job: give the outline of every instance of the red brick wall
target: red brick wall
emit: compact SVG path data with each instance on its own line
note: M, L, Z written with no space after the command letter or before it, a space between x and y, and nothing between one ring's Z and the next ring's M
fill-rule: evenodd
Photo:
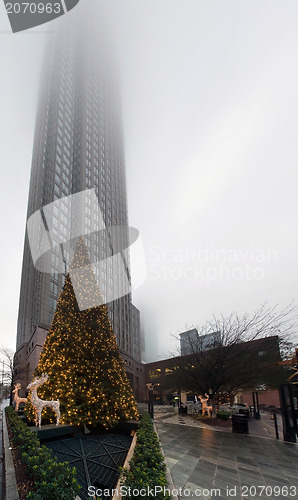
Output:
M273 405L277 407L280 407L279 393L277 390L271 390L267 390L258 392L258 397L260 406L261 404L266 405L268 406ZM241 400L242 398L243 403L245 403L249 406L253 406L253 400L252 393L243 393L242 396Z

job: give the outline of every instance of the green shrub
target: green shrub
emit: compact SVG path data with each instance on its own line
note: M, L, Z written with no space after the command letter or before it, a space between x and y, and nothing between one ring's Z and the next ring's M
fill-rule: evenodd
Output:
M19 418L17 414L11 406L5 409L7 417L13 437L12 441L19 449L21 453L21 459L25 466L29 476L34 480L35 491L28 494L26 499L35 500L69 500L74 499L80 488L75 477L76 473L75 468L71 468L67 462L58 462L52 451L45 446L41 445L37 437Z
M131 469L122 469L121 485L125 487L128 493L126 497L132 499L140 498L137 491L144 489L147 494L141 495L144 500L148 499L152 500L152 494L148 491L151 489L155 490L155 486L167 489L166 471L166 467L163 456L161 452L159 441L154 429L152 421L148 414L143 414L141 420L141 424L137 434L137 442L133 456L129 464ZM170 498L169 493L162 491L158 491L154 496L155 499L159 499ZM133 490L137 490L134 495Z
M228 421L231 415L231 413L229 412L223 411L219 411L221 412L216 413L217 418L227 421Z

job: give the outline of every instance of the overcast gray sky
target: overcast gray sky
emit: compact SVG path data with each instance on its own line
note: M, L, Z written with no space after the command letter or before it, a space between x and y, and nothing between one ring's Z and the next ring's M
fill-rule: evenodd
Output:
M134 302L141 310L146 340L146 361L154 360L167 355L176 346L171 334L183 330L186 325L198 325L209 319L212 313L251 312L265 301L284 307L297 297L298 242L297 231L298 140L298 58L297 1L253 0L108 0L103 5L118 56L123 86L123 115L130 224L139 229L145 251L148 279L134 293ZM0 289L1 328L0 343L14 348L15 342L25 223L40 65L45 35L34 31L11 35L3 3L0 3L0 59L1 69L0 162L2 191L0 196L2 281ZM91 0L81 0L77 8L83 9ZM43 29L55 30L55 21Z

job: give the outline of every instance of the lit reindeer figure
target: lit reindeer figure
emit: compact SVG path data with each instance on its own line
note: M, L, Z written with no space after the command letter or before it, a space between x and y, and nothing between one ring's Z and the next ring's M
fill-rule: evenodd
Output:
M15 410L18 411L20 402L21 403L25 403L27 402L27 398L20 398L18 395L18 393L21 388L21 384L20 383L16 383L15 386L14 390L11 392L14 394Z
M37 388L44 384L48 379L48 375L42 374L41 378L36 378L27 386L27 390L31 390L31 402L34 408L35 412L35 419L36 427L38 424L41 429L41 415L44 408L47 407L51 408L55 413L57 418L56 421L56 425L60 424L59 423L60 417L60 405L59 400L55 401L45 401L39 398L37 394Z
M212 406L207 405L207 404L209 397L206 393L204 398L200 396L198 398L200 399L202 406L202 414L203 416L206 412L209 418L211 416Z

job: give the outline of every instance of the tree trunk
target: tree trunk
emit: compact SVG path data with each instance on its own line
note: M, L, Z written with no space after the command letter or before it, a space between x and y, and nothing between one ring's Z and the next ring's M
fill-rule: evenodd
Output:
M215 397L211 400L212 408L212 418L215 418L216 417L217 407L216 409L217 405L217 402Z

